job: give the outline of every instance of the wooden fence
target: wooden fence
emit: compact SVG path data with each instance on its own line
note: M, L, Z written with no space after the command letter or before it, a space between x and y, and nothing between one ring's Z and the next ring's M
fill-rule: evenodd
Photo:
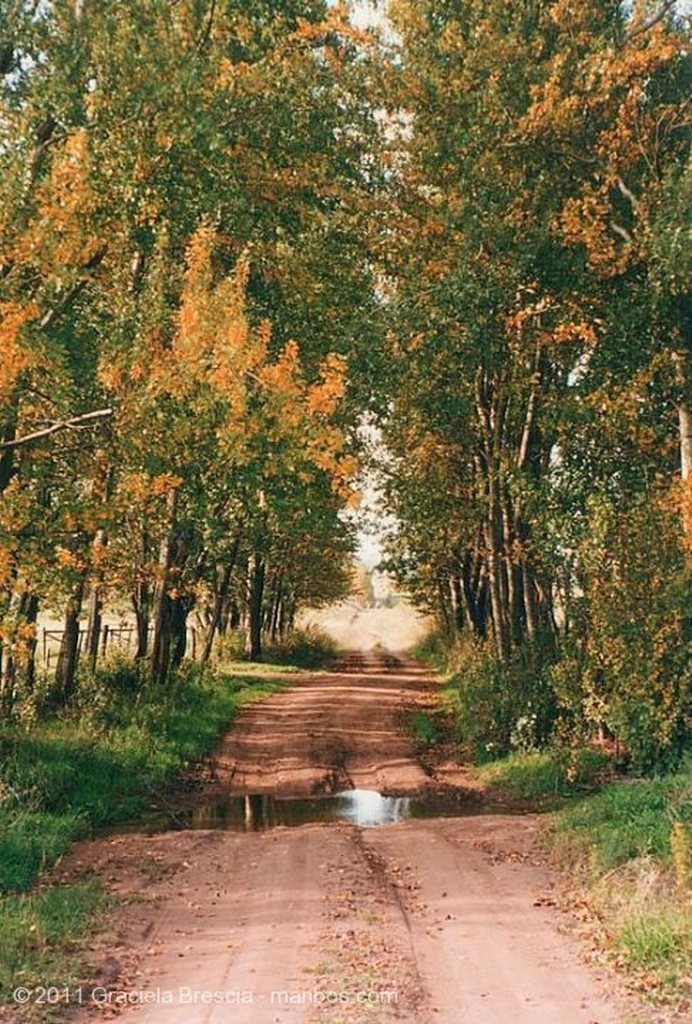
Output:
M127 651L131 650L137 644L137 632L135 626L121 625L115 626L107 623L102 626L98 657L104 657L109 649L116 648ZM43 665L47 669L57 662L64 640L64 629L48 629L44 627L40 631L40 647ZM201 644L200 630L190 625L187 630L187 655L195 660ZM80 629L78 639L78 655L81 655L86 642L87 630ZM150 627L149 638L153 632Z

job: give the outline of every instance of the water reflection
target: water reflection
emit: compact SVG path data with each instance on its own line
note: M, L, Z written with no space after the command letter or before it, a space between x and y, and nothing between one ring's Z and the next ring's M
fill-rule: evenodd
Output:
M372 827L384 824L398 822L411 816L411 799L407 797L392 797L384 796L376 791L355 789L335 794L333 799L337 816L356 825L364 827Z
M463 791L412 797L383 795L377 791L354 789L342 791L332 795L303 798L278 798L270 794L250 794L242 796L220 796L211 802L173 809L149 812L136 821L120 823L107 831L112 832L156 832L174 829L212 829L242 831L261 831L276 826L297 826L313 822L343 821L362 827L375 827L415 818L475 815L489 809Z

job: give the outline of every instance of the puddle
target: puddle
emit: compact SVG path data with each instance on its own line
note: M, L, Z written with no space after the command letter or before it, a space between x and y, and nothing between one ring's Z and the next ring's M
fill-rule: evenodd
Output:
M107 830L109 834L132 832L154 833L162 831L190 829L213 829L239 831L260 831L276 826L296 826L317 822L348 822L361 827L375 827L414 818L457 817L486 813L493 809L466 794L432 794L425 797L385 796L376 791L353 789L326 796L303 798L278 798L268 794L220 797L211 802L180 808L145 813L135 821L118 823Z

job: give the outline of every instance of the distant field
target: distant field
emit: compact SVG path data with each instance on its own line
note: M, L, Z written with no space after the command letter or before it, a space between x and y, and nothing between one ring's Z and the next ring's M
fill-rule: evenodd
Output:
M347 601L327 608L307 611L300 617L299 626L303 628L313 625L327 632L343 649L366 650L381 645L393 651L407 650L421 640L431 629L430 620L409 604L403 601L394 607L361 608L354 602Z

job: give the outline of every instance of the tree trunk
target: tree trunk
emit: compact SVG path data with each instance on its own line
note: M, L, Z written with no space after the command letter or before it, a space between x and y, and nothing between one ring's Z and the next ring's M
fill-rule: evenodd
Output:
M278 576L273 602L271 624L271 642L276 643L279 636L279 632L280 612L283 599L283 571L281 571Z
M39 600L37 595L33 594L25 594L24 611L24 620L26 624L33 627L33 632L27 642L27 647L25 671L25 677L26 687L29 692L33 691L35 685L36 673L36 658L37 640L36 625L38 617L39 605Z
M150 598L149 587L145 584L140 584L137 589L137 593L131 597L135 615L137 640L135 655L136 660L144 659L147 655L148 649Z
M681 475L683 483L683 525L684 537L688 553L692 554L692 297L688 294L679 300L679 310L685 348L672 354L678 377L679 399L677 405L679 432Z
M154 590L152 615L153 621L153 637L151 663L151 680L156 685L164 685L168 676L170 657L171 629L171 616L170 599L168 593L177 492L172 488L167 499L168 524L160 544L159 553L157 578Z
M171 641L170 669L175 669L179 667L187 653L187 621L191 605L190 599L183 597L177 597L173 599L169 598L169 606Z
M265 567L264 561L259 554L253 552L250 557L248 565L249 586L246 646L246 654L250 661L260 661L262 656L262 618L264 587Z
M142 529L141 539L140 562L134 569L137 574L134 591L131 595L131 602L135 614L137 641L135 656L136 660L140 661L148 655L151 602L151 589L144 576L142 568L146 563L148 555L148 535L146 529Z
M66 607L63 638L56 668L55 682L61 704L67 704L73 695L75 689L79 642L79 621L82 605L85 585L82 577L73 587Z
M485 637L485 626L484 591L483 578L480 574L480 560L475 553L467 552L464 558L461 575L459 581L462 588L464 612L468 631L473 636L480 638Z
M19 388L15 388L13 395L7 407L6 418L0 430L0 439L4 442L15 441L17 428L19 404ZM7 487L15 474L15 449L11 448L0 449L0 495Z
M488 516L485 529L485 538L491 611L495 644L498 657L503 663L509 659L510 641L507 610L507 593L502 552L503 543L502 530L495 483L491 479L489 486L489 501Z
M680 439L681 459L681 472L683 480L687 481L692 473L692 407L685 403L680 403L678 408Z
M450 583L450 591L453 611L454 613L454 623L456 632L460 634L466 629L473 632L473 622L470 610L466 596L466 591L462 584L461 574L455 571L451 574Z
M211 620L208 629L201 660L203 666L207 664L210 658L216 633L221 623L223 610L227 600L232 575L238 556L240 544L240 534L238 534L229 557L224 566L216 590Z
M537 596L533 573L525 558L522 558L521 569L522 577L522 582L523 602L525 614L527 635L530 642L534 642L538 634L539 628L539 613L537 601Z
M241 609L237 600L233 598L226 604L225 624L223 627L223 632L226 632L228 628L235 630L239 629L242 619ZM222 618L222 625L224 620Z
M104 529L99 529L96 533L92 547L93 553L93 560L97 568L94 578L91 583L89 595L86 641L85 645L87 658L92 670L95 668L98 655L102 623L103 598L102 594L103 580L103 572L98 567L100 554L107 544L107 535Z

